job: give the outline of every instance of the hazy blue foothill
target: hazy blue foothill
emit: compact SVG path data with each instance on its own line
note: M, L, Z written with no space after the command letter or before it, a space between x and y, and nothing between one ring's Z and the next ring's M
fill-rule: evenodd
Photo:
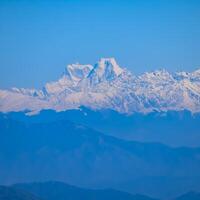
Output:
M0 186L0 200L42 200L42 199L36 196L29 192L23 190L19 190L13 187L5 186Z
M69 200L80 200L84 199L101 200L113 200L111 199L120 200L156 200L153 198L151 198L147 196L136 194L138 195L132 195L128 193L110 189L95 190L82 188L73 186L60 182L45 182L41 183L20 184L18 184L14 185L13 187L18 189L22 189L26 191L30 192L38 196L42 197L42 199L47 200L56 200L54 199L64 200L68 199Z
M135 195L117 190L111 189L90 189L73 186L62 182L49 181L47 182L40 182L26 183L16 184L9 186L0 186L0 200L56 200L80 200L84 199L99 200L113 200L111 199L120 200L159 200L145 195L135 194ZM172 200L200 200L200 193L192 191L189 192L185 193L174 198L169 198Z
M200 148L182 147L172 147L157 142L151 143L131 141L121 139L101 133L85 125L69 121L69 119L65 119L57 113L50 111L45 111L40 115L32 117L28 117L21 113L2 114L0 121L1 136L0 145L0 163L0 184L33 181L39 181L56 180L91 188L113 188L133 193L145 194L155 197L173 197L190 190L199 190L200 164ZM52 113L46 118L45 113ZM55 114L55 119L50 117Z
M56 112L52 110L45 110L41 111L39 115L27 116L25 113L27 112L11 112L5 115L12 119L23 122L30 123L52 122L60 120L68 120L72 122L80 124L84 126L90 127L95 130L99 131L105 134L124 139L131 140L135 140L143 142L160 142L168 145L177 147L184 146L196 147L200 146L200 114L196 113L194 114L186 110L184 111L153 112L148 114L138 113L134 113L130 115L125 114L121 114L115 111L106 109L102 110L96 111L83 107L79 108L81 109L62 111L64 112Z

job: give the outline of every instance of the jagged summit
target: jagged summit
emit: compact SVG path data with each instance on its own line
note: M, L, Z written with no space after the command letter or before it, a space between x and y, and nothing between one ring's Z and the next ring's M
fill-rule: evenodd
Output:
M88 77L90 78L90 82L92 85L96 85L97 84L104 81L110 81L114 79L120 75L123 71L123 70L117 63L114 58L101 58L99 62L96 63L93 69L90 73Z
M84 65L76 63L76 64L67 65L67 67L66 67L64 75L68 76L70 79L77 82L87 77L89 73L93 68L93 66L88 64L86 65Z
M65 68L64 76L65 76L69 79L75 82L78 82L88 77L89 77L92 79L98 79L94 82L98 83L102 81L107 81L111 80L120 75L123 71L123 69L119 66L114 58L102 58L93 66L89 64L79 64L79 63L67 65L66 70Z
M105 71L112 72L114 74L116 75L114 76L119 76L123 71L123 69L119 66L114 58L101 58L99 62L96 65L95 64L96 68L101 69L101 73L103 71L107 72Z
M118 65L114 58L101 58L96 64L92 65L88 64L84 65L76 63L67 66L63 75L59 80L52 82L46 84L42 90L16 88L9 90L0 90L0 111L6 112L15 111L29 110L35 113L43 109L53 109L58 111L70 109L75 109L84 106L94 109L112 109L124 113L140 112L145 113L155 111L182 110L186 109L192 112L200 112L200 69L190 73L186 72L179 72L172 74L165 70L157 70L153 72L147 72L139 76L133 76L129 71L122 68Z

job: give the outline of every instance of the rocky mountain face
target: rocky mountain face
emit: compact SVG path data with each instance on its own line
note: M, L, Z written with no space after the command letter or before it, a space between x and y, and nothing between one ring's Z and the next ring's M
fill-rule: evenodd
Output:
M82 106L88 107L95 110L100 109L111 109L123 113L131 114L135 112L148 113L153 111L184 110L188 110L194 113L200 111L200 70L189 73L185 72L180 72L172 74L164 70L145 73L139 76L134 75L126 69L119 66L116 62L114 58L103 58L93 66L88 64L86 65L76 64L68 65L65 70L61 78L57 81L48 83L40 90L33 89L15 88L8 90L0 90L0 112L31 110L30 114L34 114L44 109L52 109L58 111L72 109L76 109Z

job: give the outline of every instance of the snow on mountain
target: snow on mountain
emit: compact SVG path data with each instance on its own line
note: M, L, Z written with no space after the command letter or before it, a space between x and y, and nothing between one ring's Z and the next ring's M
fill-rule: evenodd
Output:
M37 96L36 96L30 92L23 93L23 90L15 91L17 90L0 90L0 111L3 112L20 111L25 110L29 110L33 112L34 113L36 113L43 109L49 109L50 107L48 103L48 102L43 99L41 99Z
M132 75L127 69L122 69L116 62L114 58L103 58L93 66L91 65L72 64L67 66L65 71L62 76L58 81L48 83L40 90L19 88L13 88L10 90L0 90L0 111L7 112L12 111L29 110L34 113L44 109L53 109L58 111L70 109L76 109L81 106L85 106L94 109L112 109L120 112L129 114L135 112L149 113L153 111L182 110L186 109L192 112L200 112L200 69L190 73L186 72L179 72L172 74L163 69L152 72L147 72L139 76Z
M93 66L91 65L86 65L76 64L72 64L67 66L65 71L65 75L74 82L78 83L81 80L87 77L90 72L93 68Z
M114 79L120 75L123 71L123 69L119 67L114 58L102 58L94 67L91 71L88 77L91 84L91 85L95 85L101 82L108 81L110 81Z
M67 66L63 75L58 81L54 82L47 83L43 89L43 90L46 95L49 95L54 94L52 95L58 94L65 91L66 92L70 93L74 89L78 86L77 85L80 81L85 79L93 68L93 67L94 66L90 65L73 64Z

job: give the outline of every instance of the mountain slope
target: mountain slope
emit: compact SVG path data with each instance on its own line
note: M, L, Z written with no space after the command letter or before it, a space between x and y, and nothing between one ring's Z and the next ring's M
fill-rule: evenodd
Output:
M25 190L20 190L12 187L2 186L0 186L0 200L42 200L38 197L37 197L29 192L23 191Z
M84 189L69 185L59 182L46 182L42 183L18 184L13 186L18 189L22 189L26 191L28 191L36 195L41 197L45 200L75 200L83 200L81 199L90 200L113 200L111 199L118 200L153 200L153 198L141 195L133 195L115 190L109 189L102 190L98 190Z
M113 187L117 189L122 189L121 185L124 184L123 190L137 193L146 194L157 197L164 196L171 191L172 196L185 191L185 187L189 190L198 189L200 180L200 148L172 148L168 146L157 143L148 143L132 142L119 139L99 133L82 125L75 124L65 120L61 120L48 123L26 123L17 121L3 116L0 120L0 183L7 183L33 181L57 180L71 183L71 184L91 187ZM150 187L144 187L145 181L138 189L138 184L132 184L150 176L154 182L159 178L166 177L168 182L164 184L155 185L157 189L155 190ZM183 179L180 188L178 183L172 186L171 180ZM129 185L125 186L128 181Z
M190 73L182 72L171 74L164 70L158 70L153 72L145 73L139 76L134 76L127 70L120 67L116 62L114 58L103 58L93 66L91 65L86 65L74 64L67 66L65 73L63 75L58 81L47 83L42 90L28 89L22 89L14 88L10 90L0 90L0 111L4 112L30 110L33 114L38 112L43 109L53 109L58 111L77 108L81 106L85 106L94 109L111 109L123 113L128 113L128 114L136 112L147 113L154 111L183 110L185 109L194 112L200 112L200 69Z
M64 120L72 121L73 123L78 124L89 127L105 134L124 139L145 142L159 142L168 145L176 147L184 146L195 147L200 146L200 113L193 114L188 111L180 111L174 112L170 111L166 112L153 112L145 115L141 113L135 113L131 115L125 115L112 110L105 110L95 111L87 108L81 107L80 109L70 110L65 111L61 112L56 112L52 110L45 110L36 115L29 116L24 112L12 112L1 115L15 120L20 121L28 123L41 123L43 122L50 123L55 121Z
M176 200L200 200L200 193L194 192L189 192L187 193L182 195L176 198Z

